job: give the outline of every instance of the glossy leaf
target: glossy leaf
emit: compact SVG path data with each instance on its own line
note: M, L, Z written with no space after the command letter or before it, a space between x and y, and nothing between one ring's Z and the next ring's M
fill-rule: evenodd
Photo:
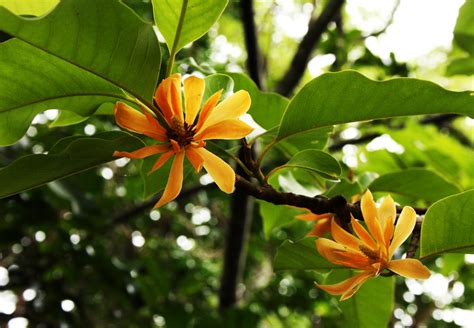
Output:
M341 168L339 162L335 158L328 154L322 151L309 149L302 151L296 154L285 164L278 168L284 169L288 168L293 169L300 169L315 173L327 179L337 180L341 172Z
M0 29L36 47L41 50L57 57L72 65L85 70L125 90L129 93L145 100L150 101L155 89L161 60L159 43L151 25L144 22L128 7L119 1L101 0L62 0L53 12L39 19L27 19L14 15L4 8L0 8ZM43 75L48 75L52 72L42 71Z
M118 99L126 99L121 89L93 74L17 39L13 39L0 44L0 61L2 69L0 71L0 146L12 144L22 137L36 114L50 108L66 109L80 116L85 117L94 113L103 102L114 102Z
M278 94L270 92L264 92L260 91L253 81L246 75L239 73L226 73L234 80L235 90L246 89L249 93L252 100L251 106L248 112L259 125L267 130L278 126L285 110L288 104L288 99Z
M5 7L10 11L17 15L26 15L39 16L45 14L55 7L59 2L59 0L20 0L22 1L14 0L0 0L0 7Z
M421 233L420 256L424 258L446 252L450 253L455 252L470 253L474 252L474 222L473 218L474 210L474 190L470 190L465 192L448 197L441 200L432 205L428 210L423 221Z
M295 242L288 240L284 241L279 247L276 254L273 265L275 270L324 270L336 268L341 268L328 261L317 252L315 242L316 238L308 237Z
M219 18L227 4L228 0L208 0L204 1L198 0L152 0L153 5L154 17L157 26L163 36L170 51L176 53L186 45L204 35L217 20Z
M20 158L5 167L0 169L0 199L29 189L40 186L51 181L65 177L113 160L118 158L112 156L113 152L119 148L128 151L133 151L142 146L142 142L138 139L126 133L117 131L100 134L94 137L70 137L61 140L49 150L48 154L42 154L28 155Z
M296 222L295 216L299 214L303 213L302 209L286 206L275 205L268 202L259 201L259 210L263 225L263 230L264 234L267 239L271 236L272 231L277 228L292 223Z
M429 202L434 202L440 199L453 194L459 193L460 189L455 185L447 181L435 172L423 169L408 169L403 171L395 172L383 175L376 179L369 185L369 189L373 192L390 192L418 199L423 199Z
M290 103L282 119L277 139L282 139L314 129L330 125L399 116L444 113L456 113L474 116L474 99L469 92L456 92L448 91L431 82L408 78L399 78L381 82L373 81L354 71L346 71L344 72L324 74L305 85Z
M464 4L460 9L458 19L454 31L454 39L459 46L465 50L472 56L474 56L474 23L473 25L474 17L474 1L470 0L466 0Z
M339 303L344 318L345 326L349 327L360 328L387 327L391 318L394 305L395 280L394 277L379 277L374 279L370 279L364 284L360 288L352 297ZM332 284L349 278L354 274L349 270L337 270L330 275L326 283Z
M225 74L213 74L205 77L205 81L206 85L204 95L202 101L203 105L207 99L220 90L223 90L221 101L226 97L231 94L234 89L234 83L231 77ZM234 90L238 91L239 89Z

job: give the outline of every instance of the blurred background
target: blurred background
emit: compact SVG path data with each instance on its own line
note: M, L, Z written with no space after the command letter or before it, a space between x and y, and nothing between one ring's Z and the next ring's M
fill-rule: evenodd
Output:
M225 249L231 216L230 197L217 190L206 175L190 175L182 195L162 209L151 211L153 200L143 200L143 186L138 165L123 158L94 169L0 201L0 327L193 327L343 327L348 327L334 298L314 287L315 272L273 272L272 261L277 247L286 239L298 240L311 230L311 223L293 220L264 234L259 205L250 206L248 243L241 253L241 276L237 274L236 299L225 303L222 287ZM452 64L468 55L453 39L453 33L463 0L347 0L342 10L333 17L310 55L301 80L283 94L291 95L306 82L326 72L353 68L372 78L381 80L392 77L415 77L433 81L451 90L474 90L472 72ZM468 118L449 116L441 119L415 118L339 126L331 136L329 147L344 164L346 174L367 177L409 167L427 167L465 188L473 186L472 146L474 121ZM395 306L390 327L474 327L474 255L448 254L426 263L435 273L426 281L397 279ZM260 85L267 90L280 90L293 57L313 20L318 18L330 1L296 0L257 0L253 2L260 55ZM210 32L180 53L177 61L180 73L247 72L247 50L243 27L250 17L243 16L240 1L231 0L222 17ZM13 146L0 148L0 165L3 166L22 155L45 152L60 138L72 135L92 135L117 128L112 117L93 117L83 123L69 127L47 128L59 113L53 109L37 116L25 137ZM139 15L152 22L151 4L145 0L123 0Z

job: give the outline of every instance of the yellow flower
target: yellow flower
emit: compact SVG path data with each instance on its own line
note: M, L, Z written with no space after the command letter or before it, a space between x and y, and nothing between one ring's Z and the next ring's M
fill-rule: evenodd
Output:
M233 192L235 181L235 173L229 165L217 156L205 149L206 140L215 139L235 139L242 138L249 134L253 129L238 118L248 111L251 101L247 91L241 90L217 104L222 94L222 90L215 93L201 106L205 88L205 80L192 76L184 80L184 107L182 103L181 86L182 82L180 74L175 74L162 81L158 87L154 98L159 107L168 126L164 127L146 110L142 113L120 102L116 103L114 110L117 124L127 130L148 136L160 142L154 145L147 146L132 152L115 151L114 156L126 157L136 159L161 154L148 174L150 174L161 167L174 156L168 181L162 196L155 206L157 208L175 199L181 191L183 180L183 165L185 156L198 173L203 166L223 192L229 193Z
M308 236L323 237L326 233L331 231L331 223L334 217L332 213L319 214L309 213L298 215L294 218L304 221L315 221L312 230L308 234Z
M392 260L394 252L410 235L416 224L416 214L412 207L404 207L395 226L396 208L394 201L390 196L386 197L378 210L371 194L368 190L362 198L361 203L362 212L368 231L355 219L351 218L352 227L357 237L344 230L333 220L331 226L331 233L334 240L320 238L315 242L319 253L333 263L362 271L350 278L339 283L331 285L315 285L333 295L341 295L340 301L350 298L359 288L365 282L370 278L377 276L386 269L406 277L420 279L427 279L430 275L430 271L417 259L404 259Z

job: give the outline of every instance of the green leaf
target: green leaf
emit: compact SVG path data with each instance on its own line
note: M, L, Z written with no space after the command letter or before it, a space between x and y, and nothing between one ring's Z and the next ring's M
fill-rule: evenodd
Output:
M227 75L223 74L213 74L205 77L205 83L206 83L204 95L202 100L203 104L207 101L207 99L220 90L223 90L222 97L223 98L232 93L234 87L234 83L231 77Z
M448 197L441 200L432 205L428 210L423 220L421 234L420 257L424 258L446 252L451 253L455 252L468 253L474 252L474 222L473 218L474 208L474 190L470 190L465 192Z
M14 0L0 0L0 7L5 7L10 11L17 15L24 15L39 16L44 14L48 12L56 6L59 2L59 0L20 0L22 1Z
M373 192L390 192L418 199L423 199L429 202L433 202L450 195L461 192L459 188L446 180L435 172L424 169L419 169L415 168L402 171L385 174L376 179L369 185L369 189Z
M287 163L276 169L284 169L288 168L295 169L302 169L311 172L315 173L327 179L334 180L338 180L339 176L341 173L341 168L339 162L333 157L327 153L319 150L310 149L299 152L292 157ZM277 170L272 171L277 173Z
M449 64L447 68L446 73L447 76L460 75L474 75L474 58L472 57L468 57L466 58L459 58L455 59Z
M288 240L284 241L279 247L276 254L273 265L275 270L324 270L338 268L340 267L328 261L318 253L315 244L316 238L308 237L295 242Z
M360 289L350 298L339 303L340 308L344 318L345 326L349 327L360 328L387 327L392 315L394 304L395 281L394 277L379 277L374 279L370 279L360 287ZM332 284L350 278L354 274L349 270L337 270L332 273L326 283Z
M456 92L448 91L431 82L408 78L399 78L381 82L373 81L354 71L346 71L344 72L324 74L308 83L291 101L282 119L277 138L279 140L314 129L330 125L399 116L444 113L456 113L474 116L474 99L469 92Z
M93 74L17 39L13 39L0 44L0 62L2 66L0 73L0 146L12 144L22 137L36 114L50 108L67 109L80 116L85 117L94 113L103 102L114 102L118 99L126 99L121 89Z
M263 228L265 238L269 238L273 230L296 221L295 216L302 213L302 209L286 206L275 205L264 201L259 201L259 211L262 218Z
M473 25L474 17L474 1L470 0L466 0L464 4L460 9L458 17L454 31L454 39L457 44L462 48L468 52L472 56L474 56L474 23Z
M204 35L217 20L222 13L228 2L227 0L152 0L155 23L163 36L171 53L176 53L186 45Z
M65 177L113 160L118 158L112 156L114 151L118 149L126 151L131 151L135 150L143 145L140 140L126 133L118 131L114 131L101 134L94 137L71 137L60 140L57 144L53 146L47 155L43 154L27 155L16 160L0 170L0 199L17 193L40 186L51 181Z
M27 19L14 15L4 8L0 8L0 29L20 39L45 52L60 58L68 63L91 73L125 90L131 94L147 101L151 100L156 85L161 59L159 44L151 25L144 22L128 7L119 1L103 0L62 0L53 12L39 19ZM51 72L41 71L46 75Z
M269 92L264 92L260 91L253 81L245 74L237 73L227 73L234 81L234 90L237 91L243 89L249 92L252 101L251 106L248 112L260 126L268 130L279 125L284 112L288 104L288 99L278 94Z
M70 111L64 110L59 113L57 118L48 126L50 127L54 127L67 126L80 123L87 120L89 117L82 116ZM113 109L115 104L113 103L103 103L95 110L94 115L113 115L114 113Z
M342 179L341 181L330 188L325 194L325 196L329 197L333 197L339 195L343 196L348 199L349 199L353 196L361 193L362 191L361 185L357 182L351 182L346 179Z

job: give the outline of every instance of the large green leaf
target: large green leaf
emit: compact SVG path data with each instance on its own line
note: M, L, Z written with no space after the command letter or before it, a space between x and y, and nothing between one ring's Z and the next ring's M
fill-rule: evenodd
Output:
M279 247L276 254L273 265L275 270L324 270L338 268L340 267L328 261L318 253L315 243L315 238L309 237L295 242L288 240L284 241Z
M375 279L371 279L364 284L351 298L339 303L344 318L345 326L349 327L360 328L387 327L392 315L394 303L394 277L384 278L386 277L380 277ZM337 270L330 275L326 283L331 284L350 278L354 274L349 270Z
M6 8L12 12L17 15L26 15L39 16L44 14L48 12L56 6L59 2L59 0L20 0L22 1L16 0L0 0L0 7L2 6Z
M260 215L262 219L263 227L264 234L267 239L271 236L272 231L276 228L289 224L296 221L295 216L299 214L303 213L302 209L286 206L275 205L269 202L259 201L259 209Z
M152 0L155 22L164 38L171 53L176 53L186 45L204 35L217 20L219 18L227 4L227 0Z
M430 202L434 202L440 199L460 192L459 188L446 180L435 172L423 169L417 169L415 168L383 175L376 179L369 185L369 189L373 192L379 191L384 192L390 192L418 199L423 199Z
M428 210L424 218L422 225L421 236L420 257L424 258L446 252L457 252L470 253L474 252L474 190L470 190L465 192L442 199L431 206Z
M448 91L431 82L408 78L399 78L381 82L373 81L354 71L346 71L344 72L324 74L308 83L291 101L282 119L277 139L282 139L314 129L335 124L399 116L444 113L456 113L474 116L474 99L469 92L456 92Z
M103 102L112 102L125 97L121 89L93 74L17 39L13 39L0 44L0 145L8 145L14 143L23 136L35 115L46 109L53 108L66 109L74 112L80 116L86 116L92 114Z
M253 81L245 74L237 73L227 73L234 81L234 88L236 91L242 89L246 90L249 92L252 101L251 106L248 112L259 125L268 130L277 126L280 122L284 112L288 104L288 99L278 94L269 92L264 92L260 91Z
M474 75L474 57L468 57L464 58L458 58L453 60L448 66L446 70L446 75L450 76L457 75Z
M337 180L341 172L341 167L338 161L333 157L327 153L319 150L310 149L299 152L292 157L287 163L279 167L272 172L277 172L277 169L300 169L315 173L327 179L333 180Z
M151 100L156 85L161 59L159 44L151 25L144 22L128 7L116 0L62 0L53 12L44 17L35 19L27 19L15 15L0 6L0 29L46 52L58 57L75 66L79 67L108 81L132 94L145 100Z
M20 192L40 186L51 181L65 177L110 161L117 158L111 155L118 149L128 151L133 151L143 145L140 140L126 133L118 131L114 131L101 134L94 137L71 137L60 140L56 145L51 148L47 155L43 154L27 155L16 160L0 170L0 198L6 197Z
M458 19L454 31L454 39L459 46L465 50L472 56L474 56L474 23L473 25L474 17L474 1L470 0L466 0L464 4L460 9Z

